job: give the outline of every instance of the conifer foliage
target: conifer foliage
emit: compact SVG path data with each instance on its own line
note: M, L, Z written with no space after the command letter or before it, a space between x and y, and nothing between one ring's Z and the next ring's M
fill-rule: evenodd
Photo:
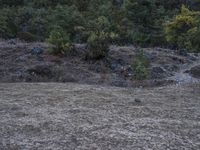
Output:
M191 51L199 51L199 28L200 16L199 18L200 0L120 0L0 0L0 38L22 38L22 40L29 40L31 36L35 40L46 41L46 39L55 39L52 37L56 36L55 27L58 27L62 29L62 36L66 37L68 43L84 43L88 42L89 47L96 47L94 43L101 43L98 47L105 46L111 42L115 44L131 44L143 46L163 46L174 45L180 48L185 48ZM102 42L106 39L107 41L102 46ZM30 37L24 36L19 36L22 35L27 35ZM114 35L115 39L110 37Z

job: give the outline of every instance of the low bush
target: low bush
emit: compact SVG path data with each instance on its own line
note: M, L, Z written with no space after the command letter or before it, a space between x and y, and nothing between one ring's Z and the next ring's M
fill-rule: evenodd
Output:
M91 33L88 39L87 44L88 42L89 51L86 55L86 59L100 59L106 56L109 50L109 45L112 39L116 38L117 36L117 35L113 33L109 33L105 32L101 31L103 32L91 32Z
M57 55L58 54L66 55L70 54L73 49L73 46L70 40L69 35L65 34L64 33L62 28L59 28L52 30L50 34L48 39L47 40L49 43L53 45L53 46L50 50L49 48L49 53Z
M138 53L131 66L133 71L134 71L134 79L137 80L143 80L148 78L149 73L148 68L150 63L149 61L144 54L142 50L141 49L139 53Z

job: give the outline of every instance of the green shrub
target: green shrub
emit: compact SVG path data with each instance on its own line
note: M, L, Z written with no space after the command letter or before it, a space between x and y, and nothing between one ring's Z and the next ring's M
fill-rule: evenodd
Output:
M143 51L140 51L138 55L137 53L137 55L133 62L131 66L134 72L134 79L137 80L143 80L148 78L149 73L148 69L149 65L149 61L144 54Z
M113 32L112 31L112 27L110 21L105 16L101 16L94 20L89 22L88 27L87 27L90 32L87 32L87 34L89 33L88 37L87 42L89 49L89 51L86 56L86 59L100 59L104 57L105 57L109 50L109 45L112 41L118 37L118 35Z
M103 32L98 33L92 32L88 39L87 43L88 43L89 48L89 52L87 54L86 58L89 59L100 59L106 56L107 53L109 48L109 40L108 42L109 35L107 33Z
M109 20L107 20L109 19L104 16L99 16L101 17L98 17L95 21L93 25L95 29L96 30L100 32L101 31L106 32L110 32L111 30L111 24Z
M86 59L100 59L106 56L109 50L109 45L112 39L116 38L117 36L117 35L113 33L109 33L105 32L101 31L103 32L91 32L91 33L88 39L87 44L88 42L89 51L86 56Z
M47 40L49 43L53 45L53 48L49 49L49 53L57 55L58 54L66 55L71 53L70 52L73 50L73 45L71 43L69 35L65 34L63 30L63 29L58 27L58 28L55 29L51 31L48 39Z
M85 43L93 31L99 39L102 31L107 34L116 33L120 36L112 42L116 44L121 44L134 43L135 45L148 46L165 46L166 41L163 27L163 23L177 13L182 4L185 4L194 10L200 10L199 4L200 0L0 0L0 38L15 38L18 32L26 32L41 37L43 40L48 38L50 32L54 30L54 26L59 26L63 28L63 34L69 37L70 41L74 42ZM199 36L199 30L200 26L195 26L190 28L187 33L185 32L178 37L171 34L180 35L174 32L175 29L168 31L176 41L172 42L180 46L185 47L194 51L198 48L199 38L195 38ZM184 16L190 16L194 17L196 15L181 15ZM189 14L194 13L191 10ZM178 25L181 21L179 21Z
M187 8L184 6L182 6L181 10L181 14L177 15L173 20L166 23L165 32L167 41L172 44L177 46L180 48L185 48L189 50L190 51L200 51L200 40L199 36L200 30L200 11L191 11Z

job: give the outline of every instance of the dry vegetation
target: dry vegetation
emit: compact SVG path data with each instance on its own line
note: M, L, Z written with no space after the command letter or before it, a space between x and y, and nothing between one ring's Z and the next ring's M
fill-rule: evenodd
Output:
M18 150L25 149L55 149L60 150L64 149L68 150L77 149L83 150L94 149L108 149L119 150L123 149L130 150L153 149L157 150L170 149L176 149L195 150L200 149L200 89L199 85L188 85L180 86L174 85L156 88L142 89L138 88L134 89L83 85L76 84L42 83L33 84L18 83L14 84L0 84L0 139L0 149Z

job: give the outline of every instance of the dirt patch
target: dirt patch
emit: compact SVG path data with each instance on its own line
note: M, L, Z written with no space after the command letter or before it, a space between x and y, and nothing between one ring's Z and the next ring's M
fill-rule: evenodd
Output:
M130 89L111 87L94 86L74 84L68 83L64 84L52 83L43 83L27 84L23 83L9 84L0 84L0 149L18 150L25 149L55 149L60 150L64 149L68 150L77 149L83 150L90 149L106 149L119 150L124 149L128 150L139 149L153 149L157 150L166 149L178 149L195 150L200 149L200 93L200 85L170 86L156 88L142 89L138 88L134 89Z

